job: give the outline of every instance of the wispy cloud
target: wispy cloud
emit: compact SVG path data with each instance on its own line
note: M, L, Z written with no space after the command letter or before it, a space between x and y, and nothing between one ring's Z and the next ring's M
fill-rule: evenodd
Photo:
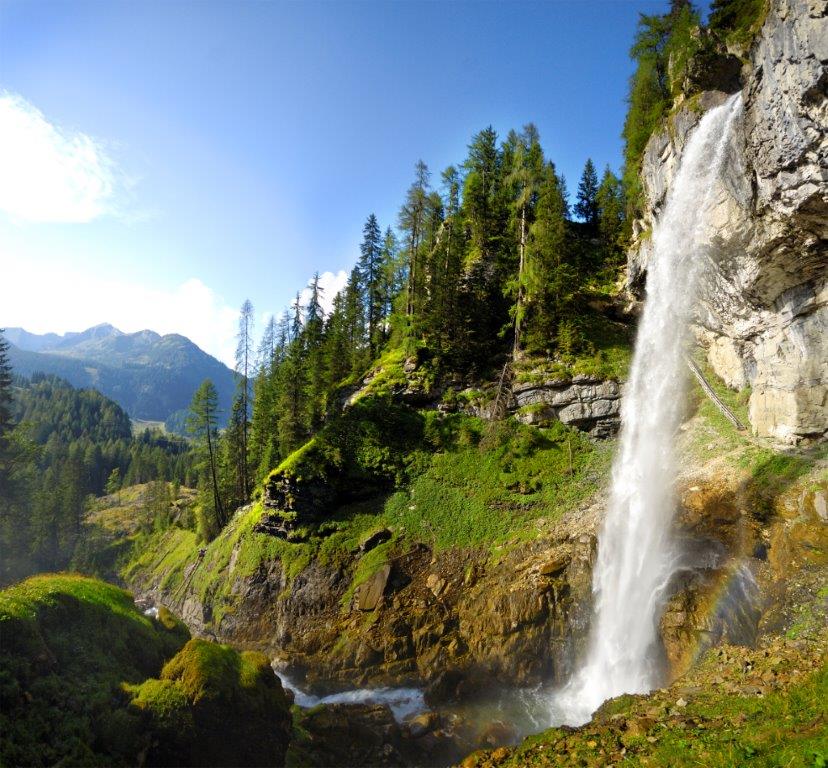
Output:
M20 96L0 91L0 209L14 220L30 222L78 223L88 222L114 211L116 193L119 185L119 171L100 142L83 133L64 129L50 122L40 110Z
M91 276L79 281L70 266L52 263L46 268L21 259L13 259L8 268L9 285L36 286L38 301L31 301L31 290L9 291L0 307L0 325L19 326L36 333L78 331L106 321L127 333L149 328L162 334L177 333L185 336L232 368L236 343L238 309L229 305L224 298L196 277L170 288L159 288L128 281ZM72 286L71 298L67 299L67 286Z

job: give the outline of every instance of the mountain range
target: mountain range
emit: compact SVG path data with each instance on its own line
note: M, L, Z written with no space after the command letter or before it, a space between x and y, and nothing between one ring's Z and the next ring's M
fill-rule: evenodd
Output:
M35 334L20 328L6 328L5 335L10 344L9 358L16 373L27 377L38 372L57 375L74 386L94 388L115 401L134 419L164 421L171 430L180 431L187 408L196 389L205 378L211 378L219 395L220 422L224 423L230 411L235 385L233 371L182 335L174 334L161 335L150 330L126 334L109 324L101 324L80 332Z

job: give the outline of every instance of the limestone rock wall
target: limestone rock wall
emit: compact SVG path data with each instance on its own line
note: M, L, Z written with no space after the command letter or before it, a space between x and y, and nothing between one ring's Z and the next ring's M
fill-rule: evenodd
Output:
M584 376L577 376L571 381L553 380L538 384L513 384L511 391L517 419L527 424L542 424L554 419L587 432L594 437L609 437L616 433L620 426L621 385L617 381L597 379Z
M824 0L772 0L768 16L742 67L743 118L731 141L713 213L717 259L703 286L696 333L717 373L733 388L752 387L749 409L753 432L787 443L824 439L828 430L828 114L828 2ZM635 222L633 246L629 255L628 288L640 297L651 252L649 233L662 208L688 136L706 110L722 102L729 94L711 89L686 100L647 145L641 175L648 202L642 221Z

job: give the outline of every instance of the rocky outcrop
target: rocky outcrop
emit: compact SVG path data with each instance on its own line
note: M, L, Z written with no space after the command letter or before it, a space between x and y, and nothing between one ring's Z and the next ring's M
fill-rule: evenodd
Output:
M587 376L576 376L571 380L552 379L541 383L517 383L512 386L512 399L517 418L525 424L543 424L552 420L557 420L586 432L595 437L608 437L614 435L620 427L621 386L615 380L604 380Z
M306 688L319 693L342 687L420 684L434 683L435 698L465 696L492 684L529 685L566 677L588 623L591 607L591 567L595 546L595 532L603 502L597 501L550 523L539 540L513 548L493 562L490 551L452 550L434 553L422 543L389 550L389 558L354 590L350 586L361 555L358 551L348 569L314 560L292 578L277 560L263 562L253 576L235 578L228 565L228 597L219 599L187 585L198 580L185 575L183 587L168 589L136 578L132 586L156 603L171 606L197 634L264 651L283 660L289 676L304 679ZM206 568L207 564L195 563L190 568Z
M728 150L712 213L716 260L704 283L696 333L717 373L733 388L752 387L749 410L754 433L788 443L825 438L828 427L828 138L828 4L823 0L772 0L766 21L748 53L741 73L744 110ZM705 111L726 98L724 90L707 90L683 102L660 131L651 136L644 157L641 176L648 200L643 219L634 225L634 243L629 256L629 289L640 296L651 251L650 231L662 208L688 135Z

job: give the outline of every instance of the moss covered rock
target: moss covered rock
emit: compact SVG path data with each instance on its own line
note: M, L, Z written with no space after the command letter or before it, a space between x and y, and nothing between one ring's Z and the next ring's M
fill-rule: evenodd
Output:
M160 609L158 619L142 614L126 591L105 582L73 574L35 576L0 592L0 765L282 765L288 740L290 717L285 694L266 657L190 638L188 629L166 609Z
M141 712L151 735L146 762L152 765L270 766L282 764L290 737L292 721L287 697L267 658L256 652L237 652L230 647L192 638L164 667L159 679L151 679L130 688L132 708Z

